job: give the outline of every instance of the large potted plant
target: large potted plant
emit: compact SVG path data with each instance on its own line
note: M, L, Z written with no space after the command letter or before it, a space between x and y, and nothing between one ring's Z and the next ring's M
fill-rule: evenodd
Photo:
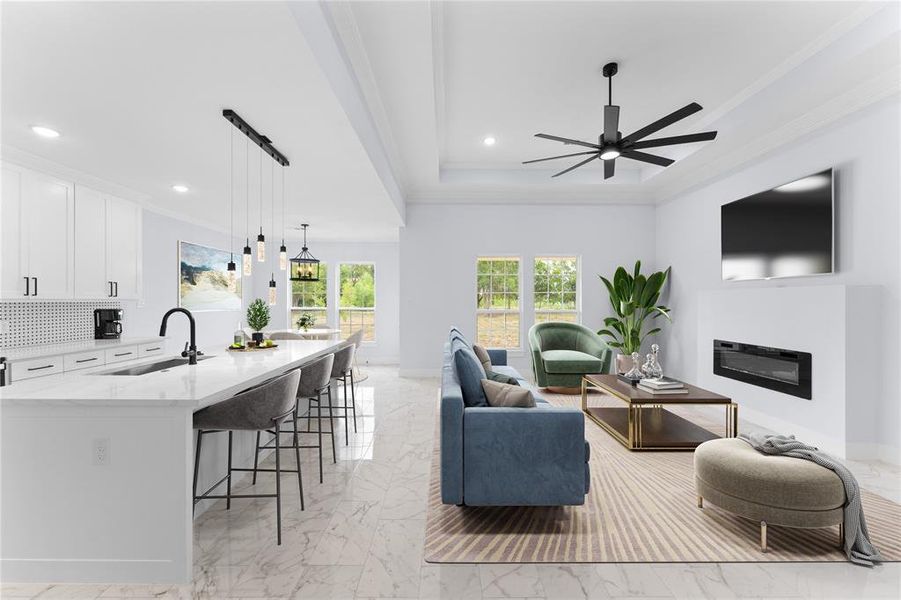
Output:
M612 282L603 276L600 277L608 291L611 304L615 315L604 319L604 328L598 331L598 335L609 337L608 346L619 349L621 353L617 357L617 372L623 373L629 370L632 352L639 352L645 339L660 332L661 327L653 327L647 331L643 330L661 315L670 321L670 308L657 304L662 288L666 281L670 272L670 268L646 276L640 273L641 261L636 261L632 275L621 266L616 270Z
M259 298L252 301L247 308L246 318L248 326L253 330L252 338L258 345L262 343L264 337L262 331L269 323L271 317L269 307L265 301Z

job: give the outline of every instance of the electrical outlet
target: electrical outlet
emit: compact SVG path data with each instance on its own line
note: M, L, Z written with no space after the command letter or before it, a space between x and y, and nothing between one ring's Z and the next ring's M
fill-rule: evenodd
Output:
M109 438L96 438L93 441L92 464L96 466L107 466L110 461L110 442Z
M0 335L5 334L9 334L11 329L10 325L10 321L6 320L0 320Z

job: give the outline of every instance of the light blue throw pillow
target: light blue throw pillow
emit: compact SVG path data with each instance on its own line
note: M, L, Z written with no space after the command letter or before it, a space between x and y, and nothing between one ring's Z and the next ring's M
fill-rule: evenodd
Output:
M484 369L476 356L469 348L461 344L457 344L454 353L454 361L456 373L461 386L464 403L467 407L489 406L481 382L486 376Z

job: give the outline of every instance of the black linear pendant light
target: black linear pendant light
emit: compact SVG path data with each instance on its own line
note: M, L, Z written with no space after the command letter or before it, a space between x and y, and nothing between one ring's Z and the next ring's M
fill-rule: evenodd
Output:
M245 158L245 219L246 243L243 249L242 261L243 265L243 276L251 276L252 272L252 251L250 246L249 237L250 210L249 205L249 139L246 143Z
M262 225L263 221L263 182L262 159L262 148L259 154L259 196L260 218L260 231L257 237L257 242L256 246L257 252L257 262L265 262L266 258L265 245L265 238Z
M271 219L270 226L270 231L274 232L274 163L271 163L270 168L270 215ZM273 272L270 277L268 298L270 306L277 304L277 286Z
M528 164L578 156L588 156L574 165L555 174L551 177L557 177L583 166L596 159L604 161L604 180L614 176L616 158L621 157L665 167L676 161L671 159L639 151L640 149L712 140L716 137L717 132L713 131L641 141L645 137L673 124L701 110L702 106L694 102L624 137L618 131L620 107L612 104L612 78L618 71L618 63L612 62L603 66L602 73L608 80L608 104L604 108L604 128L596 143L539 133L535 137L561 142L566 145L574 145L591 149L586 151L526 161L522 164Z
M304 240L301 252L296 256L290 260L291 264L291 273L290 277L291 281L319 281L320 261L313 256L308 250L306 235L309 224L302 224Z

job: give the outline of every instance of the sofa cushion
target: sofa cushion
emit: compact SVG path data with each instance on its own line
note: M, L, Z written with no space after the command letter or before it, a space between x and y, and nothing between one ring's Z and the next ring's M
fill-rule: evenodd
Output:
M489 406L496 407L527 408L534 408L536 404L535 400L529 390L520 386L497 382L489 379L484 379L481 383L487 399Z
M476 344L472 346L473 350L483 367L483 369L487 372L492 370L492 365L490 357L486 349L480 345Z
M492 371L496 373L508 376L517 380L521 386L523 383L527 383L523 377L514 367L502 365L493 365Z
M519 386L520 385L519 381L521 381L515 377L506 374L500 373L490 370L486 370L486 375L487 379L496 382L513 385Z
M472 346L460 330L455 327L452 327L449 333L449 340L453 343L455 339L461 341L466 347L472 348Z
M454 363L456 374L462 390L464 404L468 407L489 406L481 385L481 381L486 378L486 374L475 354L463 344L457 343L454 350Z
M541 352L541 356L546 373L569 374L596 373L601 372L603 364L602 360L594 356L581 352L573 350L546 350Z

